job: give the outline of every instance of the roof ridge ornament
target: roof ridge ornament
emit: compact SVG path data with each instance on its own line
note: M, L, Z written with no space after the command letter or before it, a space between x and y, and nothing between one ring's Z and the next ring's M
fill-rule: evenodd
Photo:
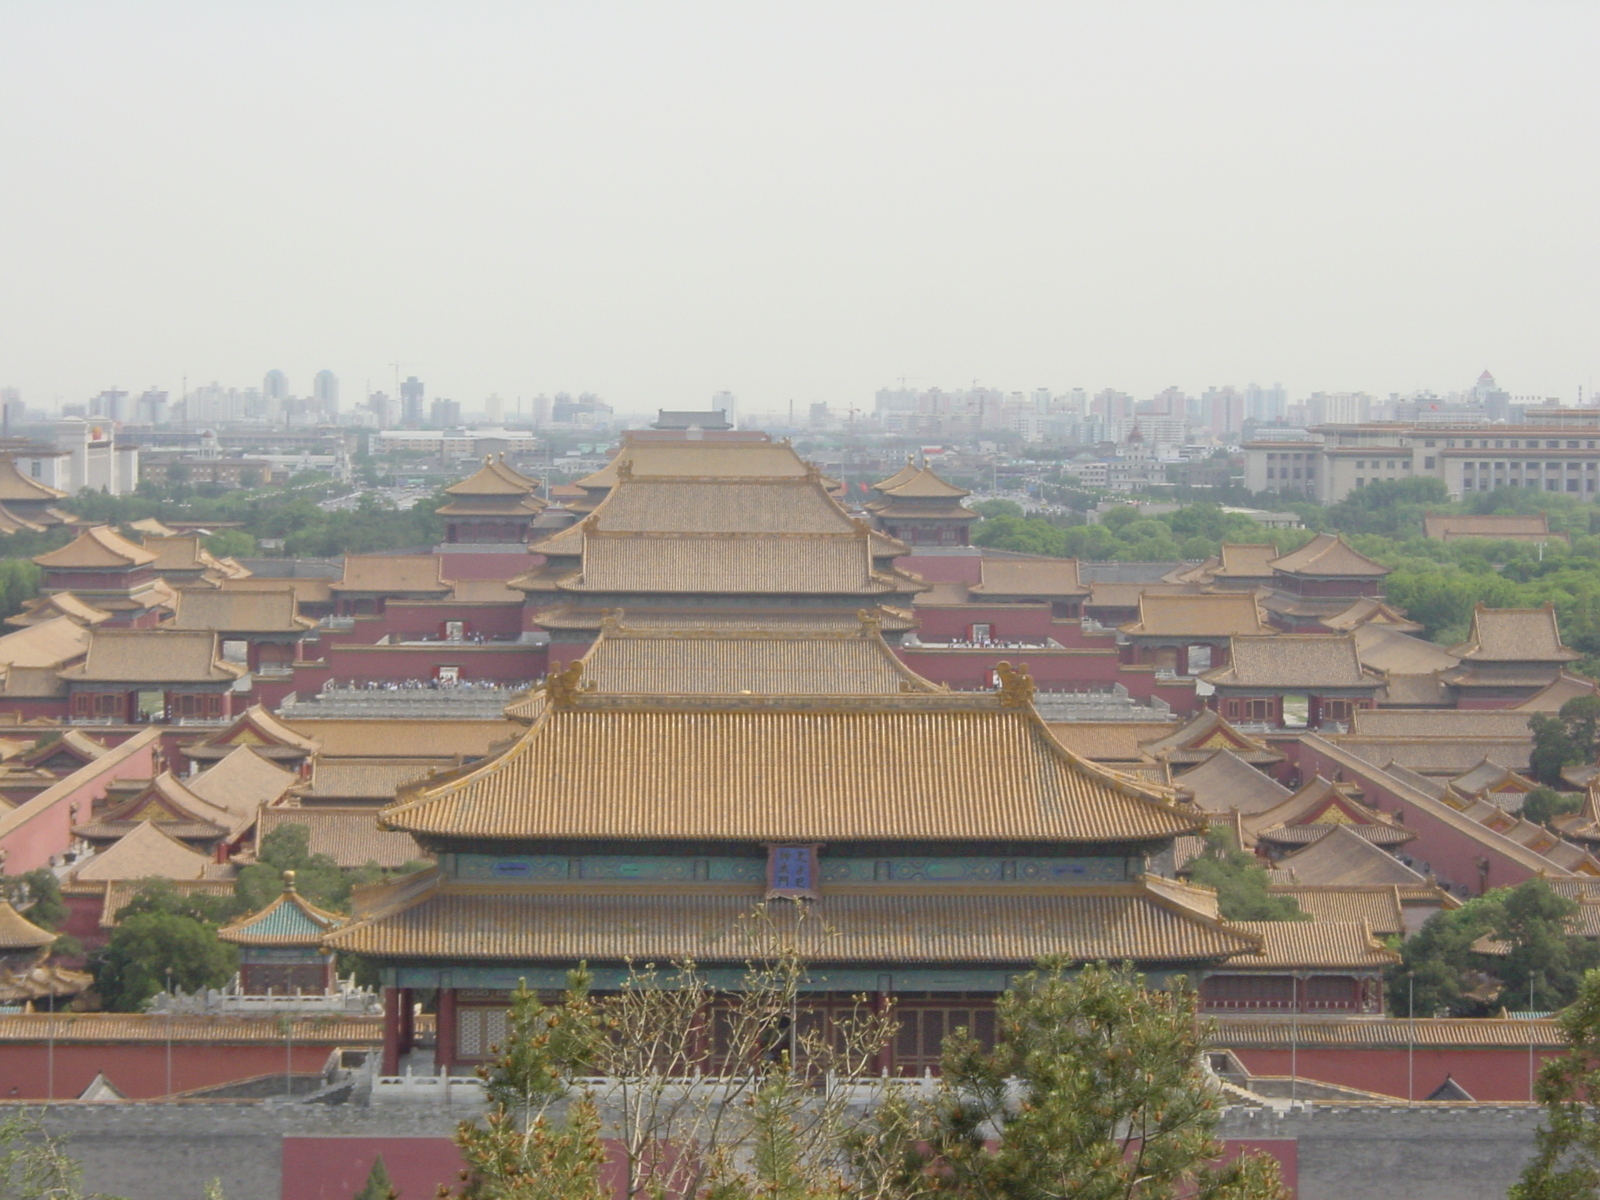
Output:
M581 689L584 666L581 660L575 660L562 669L552 670L546 678L545 689L550 706L556 709L564 709L573 707Z
M997 680L997 694L1003 708L1024 707L1030 704L1037 690L1026 663L1013 667L1009 661L1000 661L994 666Z

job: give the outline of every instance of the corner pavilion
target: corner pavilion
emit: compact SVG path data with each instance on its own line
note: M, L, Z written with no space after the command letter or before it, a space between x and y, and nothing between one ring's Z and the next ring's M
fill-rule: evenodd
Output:
M408 785L379 818L383 829L408 832L439 858L437 868L358 891L352 921L322 938L326 949L355 951L379 963L385 984L385 1073L393 1073L408 1048L413 991L438 988L438 1066L451 1070L483 1060L503 1037L509 994L518 984L555 991L577 963L588 963L598 991L619 987L630 964L694 959L714 985L736 989L747 961L763 951L746 917L761 903L807 961L807 1020L853 1005L857 994L895 1003L901 1029L878 1066L912 1074L936 1065L943 1035L959 1024L992 1039L994 997L1043 956L1135 962L1159 980L1260 957L1262 936L1219 919L1214 893L1171 880L1173 839L1202 830L1204 815L1073 754L1052 738L1032 704L1027 673L1006 668L995 693L949 693L898 664L871 614L831 631L627 628L625 615L609 614L593 648L508 711L528 728L492 760Z

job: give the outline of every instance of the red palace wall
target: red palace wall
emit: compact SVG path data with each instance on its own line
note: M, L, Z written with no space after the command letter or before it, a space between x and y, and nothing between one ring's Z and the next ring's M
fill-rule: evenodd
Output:
M1426 863L1440 879L1477 893L1481 883L1487 888L1514 886L1533 876L1536 871L1495 848L1492 834L1484 841L1474 840L1444 819L1390 791L1366 771L1342 766L1304 742L1279 742L1278 747L1286 751L1299 768L1302 780L1310 780L1315 773L1336 781L1357 782L1367 803L1402 818L1404 824L1418 836L1404 848L1409 858ZM1488 863L1486 881L1480 871L1479 858Z
M358 622L363 627L377 626L381 631L378 638L390 633L405 637L441 637L445 621L460 621L464 623L466 634L516 638L522 631L523 604L420 603L392 601L386 607L385 613L374 622ZM362 641L374 641L373 637L362 637Z
M146 1099L167 1095L167 1047L162 1041L70 1043L29 1042L0 1044L0 1097L12 1100L72 1099L80 1095L98 1073L104 1073L113 1085L129 1099ZM240 1044L173 1044L171 1057L173 1093L217 1086L264 1075L283 1074L289 1064L294 1074L318 1074L326 1066L332 1047L325 1044L296 1045L287 1051L283 1042Z
M1300 1078L1351 1087L1406 1099L1408 1095L1408 1051L1403 1048L1363 1049L1346 1048L1288 1049L1234 1049L1234 1054L1253 1075L1287 1076L1296 1070ZM1526 1047L1460 1048L1417 1047L1414 1059L1414 1098L1421 1100L1438 1087L1448 1074L1478 1102L1525 1102L1529 1100L1529 1055ZM1560 1057L1560 1050L1536 1050L1533 1058L1535 1070L1548 1058Z

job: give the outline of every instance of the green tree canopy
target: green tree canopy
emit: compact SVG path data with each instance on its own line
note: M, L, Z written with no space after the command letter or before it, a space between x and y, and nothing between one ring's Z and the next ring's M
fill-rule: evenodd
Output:
M1275 895L1269 891L1270 879L1262 862L1253 855L1239 849L1232 830L1218 824L1207 831L1205 851L1187 865L1187 869L1192 882L1216 889L1220 912L1225 919L1242 921L1310 919L1292 897Z
M191 916L151 910L122 918L105 946L91 958L96 990L107 1010L130 1012L139 1011L148 1000L165 989L169 978L174 988L186 991L222 987L237 970L237 948L216 938L216 928Z

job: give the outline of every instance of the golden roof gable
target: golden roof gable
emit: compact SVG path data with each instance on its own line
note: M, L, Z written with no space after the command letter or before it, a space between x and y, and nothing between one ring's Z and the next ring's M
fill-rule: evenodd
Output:
M66 498L70 494L24 475L18 468L13 453L0 451L0 502L31 501L39 502L54 501Z
M123 537L108 525L97 525L85 529L70 543L60 548L34 557L33 562L48 569L124 569L156 563L157 555Z

